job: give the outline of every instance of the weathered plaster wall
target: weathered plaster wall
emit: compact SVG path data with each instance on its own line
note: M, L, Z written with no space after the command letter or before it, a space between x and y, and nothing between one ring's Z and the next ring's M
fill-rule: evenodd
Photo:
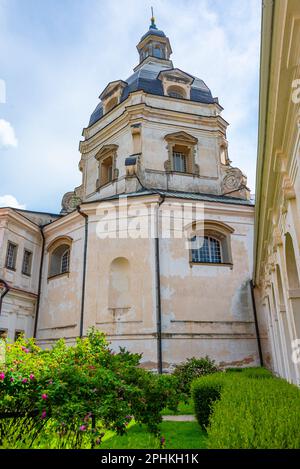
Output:
M249 286L252 248L253 206L229 206L218 203L205 203L205 219L225 222L233 231L231 238L232 265L191 265L185 238L179 239L174 238L174 229L170 233L171 238L160 238L160 262L163 364L166 369L188 357L208 354L223 365L258 365L257 345ZM119 200L83 205L83 209L88 216L88 246L84 320L84 335L90 326L95 326L106 333L116 351L120 345L142 354L144 366L155 369L157 365L157 295L155 239L148 234L154 234L158 196L131 197L129 210L122 206L116 218L123 223L121 233L114 239L115 215ZM70 236L73 240L71 254L70 276L66 275L47 280L47 254L45 261L38 337L42 344L59 337L71 337L78 334L80 312L83 250L83 221L73 214L46 229L47 239L46 246L58 236ZM135 216L138 212L142 217L138 226L147 228L142 239L133 231L138 225ZM108 229L105 236L99 236L104 215ZM183 201L168 199L168 205L176 208Z
M42 241L39 227L17 213L12 209L0 209L0 278L7 282L10 288L9 293L4 297L0 319L0 329L8 330L8 339L14 339L15 331L23 331L28 336L33 335L33 328L38 285L38 280ZM17 253L15 270L7 269L6 264L7 247L9 241L17 245ZM24 249L28 250L32 252L32 258L31 275L27 276L22 273L22 268Z
M59 221L45 228L45 234L46 242L45 247L41 291L41 298L38 325L38 337L42 343L46 339L53 339L61 337L71 338L79 335L79 331L81 304L84 238L84 219L76 212ZM70 256L70 273L62 274L49 279L49 265L50 255L47 250L51 242L62 236L69 236L72 240Z
M165 351L164 356L166 364L181 360L182 354L186 357L203 355L204 350L209 350L217 361L228 365L238 363L258 364L257 345L249 281L251 277L252 257L253 207L229 209L219 204L205 204L204 210L205 220L221 220L235 230L230 237L232 257L232 265L221 265L191 264L186 240L172 238L161 240L161 274L163 323L164 347Z

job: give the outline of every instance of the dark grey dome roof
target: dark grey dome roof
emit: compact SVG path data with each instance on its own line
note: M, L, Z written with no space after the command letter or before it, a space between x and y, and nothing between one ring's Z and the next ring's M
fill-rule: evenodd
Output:
M141 66L139 69L126 80L127 85L123 90L121 98L121 102L125 100L132 91L142 90L147 93L162 96L164 96L163 86L161 80L157 78L158 74L162 71L166 70L170 70L169 65L165 65L157 62L152 62L150 61ZM207 86L201 79L195 77L191 86L190 100L208 104L215 103L216 101L212 96L210 89ZM103 112L102 103L99 103L90 118L89 125L92 125L103 116Z
M140 42L141 42L147 37L150 35L154 35L162 37L166 37L164 32L155 28L150 27L148 31L141 37Z

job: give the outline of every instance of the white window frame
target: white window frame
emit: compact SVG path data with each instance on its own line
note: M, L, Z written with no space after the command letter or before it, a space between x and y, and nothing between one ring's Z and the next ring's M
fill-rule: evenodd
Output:
M8 241L7 248L6 260L6 264L5 265L7 269L12 270L16 270L16 266L17 256L18 245L10 241ZM14 248L13 249L12 253L10 253L10 247Z
M173 170L176 172L186 173L187 171L187 156L183 153L175 151L173 151ZM179 162L179 164L177 167L177 163Z
M33 252L27 249L24 249L22 265L22 274L27 276L31 276L32 260ZM29 257L26 263L26 254L29 254Z
M62 254L61 256L61 260L60 273L69 273L70 265L70 248L67 248ZM65 255L66 257L66 263L65 260ZM64 264L65 262L65 266Z

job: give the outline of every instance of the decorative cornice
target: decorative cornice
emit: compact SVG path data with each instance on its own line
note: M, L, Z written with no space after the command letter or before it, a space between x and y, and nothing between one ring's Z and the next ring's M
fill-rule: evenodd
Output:
M96 146L98 142L105 140L138 119L139 122L152 118L162 119L166 124L168 121L177 122L181 124L185 123L191 125L197 125L198 129L204 131L220 131L221 134L225 136L226 128L228 124L220 115L201 115L172 109L165 109L149 105L143 102L138 103L125 106L123 112L112 121L108 122L105 126L98 129L99 130L93 129L94 133L90 136L91 129L84 129L85 140L79 142L79 149L81 153L87 153Z

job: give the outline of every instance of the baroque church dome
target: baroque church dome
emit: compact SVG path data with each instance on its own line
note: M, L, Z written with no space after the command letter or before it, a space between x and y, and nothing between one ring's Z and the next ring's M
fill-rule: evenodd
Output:
M143 90L147 93L161 96L165 95L163 84L159 76L161 72L171 72L175 70L190 78L190 93L188 98L181 98L201 103L210 104L218 102L217 98L213 98L212 93L203 80L178 69L174 69L172 62L169 57L172 52L169 41L165 34L162 30L157 29L152 17L149 29L141 38L137 47L140 57L140 64L134 69L134 73L121 83L124 84L118 104L126 100L131 93L139 90ZM96 122L104 115L103 102L100 102L91 115L89 122L89 127Z

